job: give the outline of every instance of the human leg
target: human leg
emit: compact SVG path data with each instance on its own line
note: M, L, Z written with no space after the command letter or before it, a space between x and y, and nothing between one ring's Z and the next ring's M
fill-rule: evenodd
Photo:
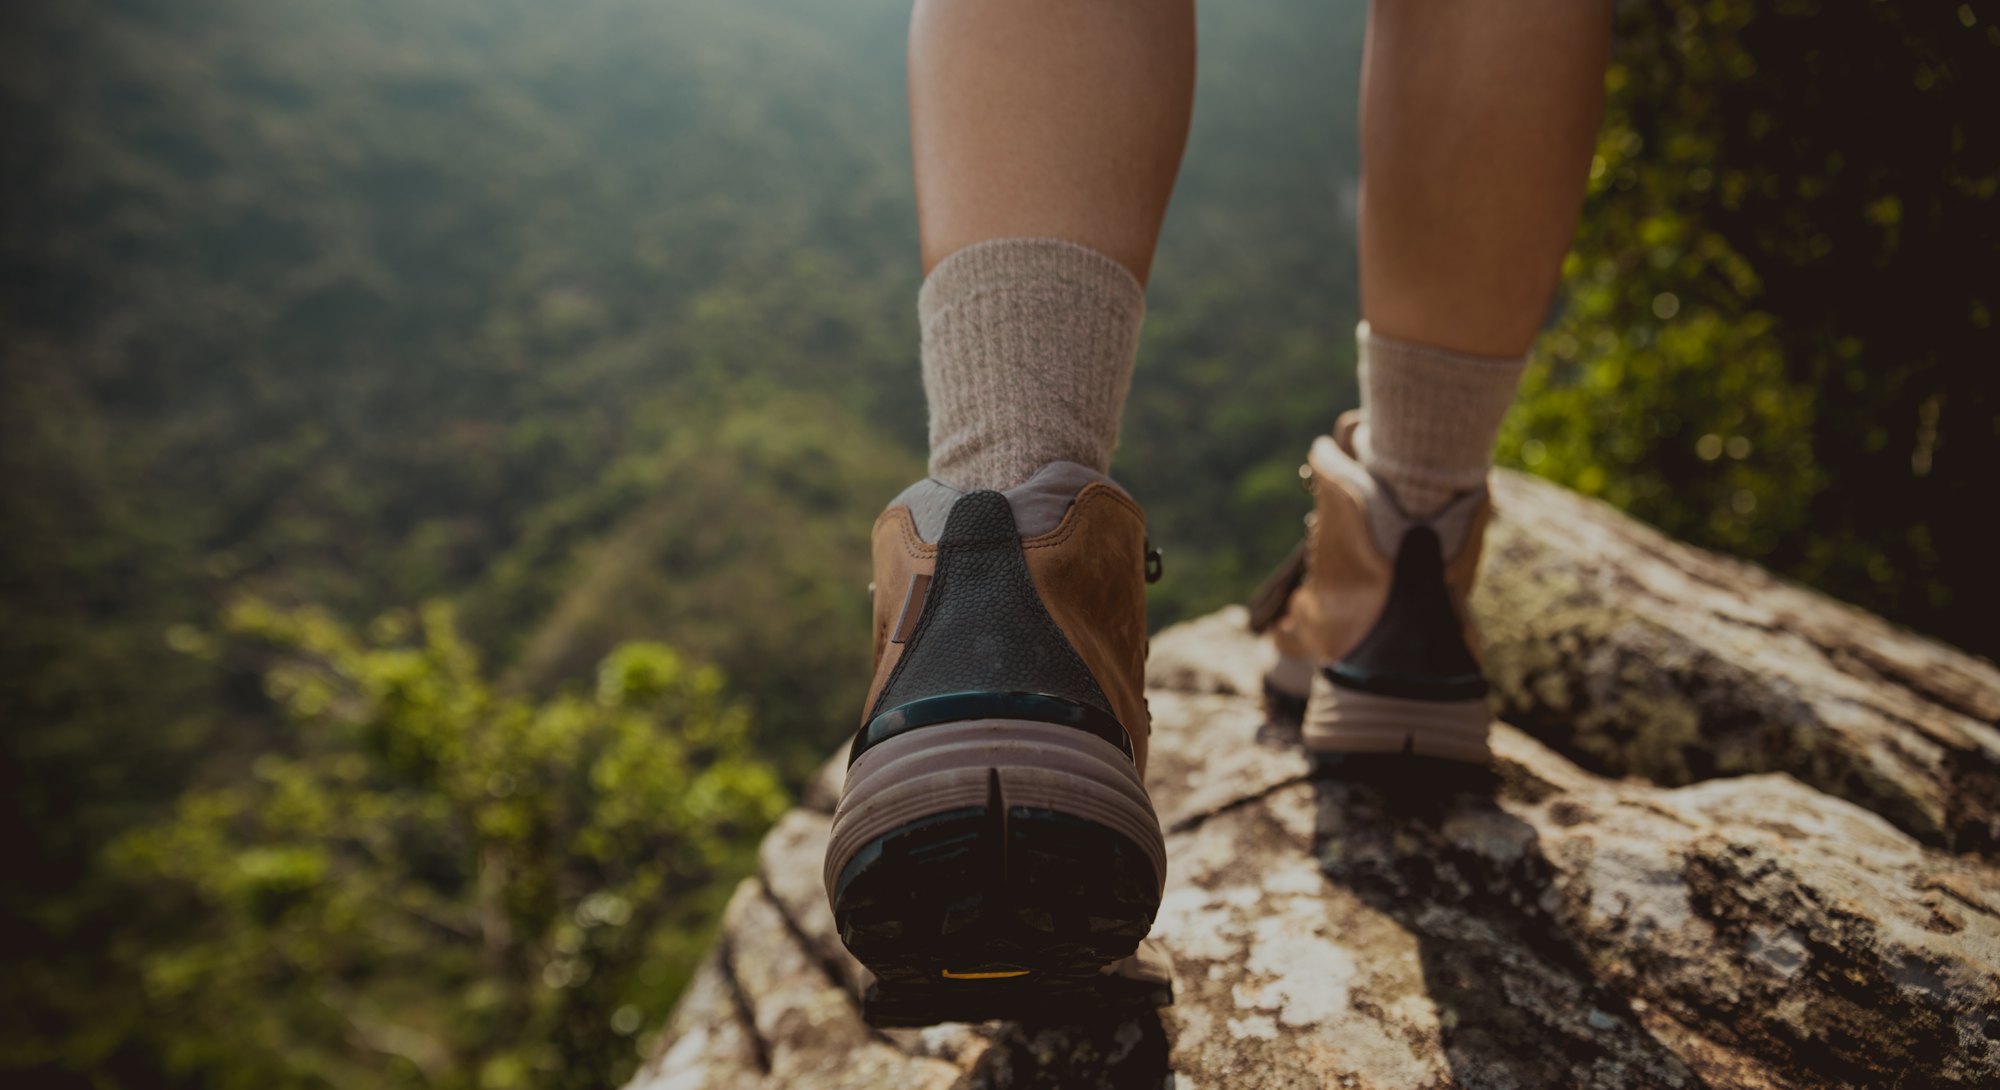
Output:
M1602 108L1602 74L1608 43L1608 5L1584 0L1530 0L1502 5L1430 0L1379 0L1373 5L1363 78L1361 246L1363 323L1358 331L1362 407L1315 444L1309 460L1316 519L1301 550L1261 594L1252 620L1273 633L1281 659L1266 681L1275 708L1303 715L1307 746L1326 754L1398 751L1476 761L1485 758L1485 683L1478 666L1478 636L1466 609L1488 511L1485 488L1494 440L1553 294L1585 188L1587 162Z
M909 63L910 121L924 271L928 273L947 256L975 243L1008 238L1059 238L1103 252L1144 283L1187 135L1193 93L1195 36L1193 0L918 0L911 23Z
M1409 513L1423 517L1483 481L1502 416L1511 402L1524 357L1548 310L1584 196L1588 164L1601 117L1610 5L1598 0L1527 0L1498 4L1443 0L1378 0L1371 9L1362 81L1362 192L1359 229L1363 330L1360 336L1364 409L1357 445L1363 463L1390 485Z
M1133 951L1150 926L1165 877L1164 842L1142 782L1149 725L1143 695L1147 545L1140 507L1105 475L1130 374L1152 251L1185 138L1192 85L1192 0L921 0L912 19L911 122L926 281L919 301L933 473L892 502L874 528L874 675L830 837L825 880L844 943L880 980L864 1009L878 1024L1056 1015L1107 1006L1107 979L1130 995L1156 996L1156 987L1098 971Z
M1478 357L1517 357L1527 351L1547 312L1584 197L1591 154L1602 113L1610 4L1601 0L1515 0L1502 4L1444 0L1379 0L1372 6L1362 80L1362 199L1359 228L1363 316L1380 336Z
M1107 470L1136 353L1145 279L1187 135L1193 84L1193 0L923 0L915 7L910 38L910 118L925 284L920 303L933 475L963 487L1012 488L1049 461L1065 460Z

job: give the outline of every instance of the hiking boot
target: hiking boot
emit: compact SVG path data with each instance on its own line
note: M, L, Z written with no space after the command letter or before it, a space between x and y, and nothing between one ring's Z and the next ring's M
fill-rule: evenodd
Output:
M879 1025L1054 1015L1066 1000L1097 1006L1107 968L1132 954L1151 927L1165 881L1165 840L1142 781L1150 723L1143 691L1146 632L1144 585L1155 568L1139 505L1107 477L1078 464L1056 461L1013 490L961 492L932 479L918 482L893 501L874 526L874 678L833 823L824 876L841 939L878 980L863 1009Z
M1428 519L1413 519L1402 511L1391 492L1355 459L1352 437L1360 415L1351 411L1313 445L1305 468L1316 503L1306 539L1261 591L1252 609L1251 628L1271 635L1280 657L1265 679L1266 697L1274 716L1298 716L1306 748L1318 756L1397 752L1483 763L1489 756L1487 686L1478 661L1479 635L1465 603L1474 581L1491 504L1485 487L1462 495Z

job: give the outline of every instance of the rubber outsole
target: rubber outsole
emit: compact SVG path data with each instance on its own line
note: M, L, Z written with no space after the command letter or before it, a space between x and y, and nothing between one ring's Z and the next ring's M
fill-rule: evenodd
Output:
M1482 764L1490 758L1489 736L1491 717L1486 700L1433 701L1360 692L1337 684L1323 674L1315 680L1303 723L1302 734L1306 748L1314 754L1399 753Z
M1264 678L1264 705L1272 720L1301 723L1301 738L1308 752L1318 758L1336 758L1343 755L1402 754L1480 765L1490 760L1490 710L1486 700L1427 700L1363 692L1339 684L1323 669L1312 669L1309 663L1281 658ZM1296 688L1302 668L1310 671L1310 690L1307 696L1297 695Z
M1159 988L1126 987L1107 977L1105 969L1132 955L1149 931L1161 899L1165 848L1149 804L1076 768L1077 755L1038 748L1042 765L992 763L974 770L963 763L969 756L1002 754L1036 740L1043 725L986 724L984 728L941 733L924 753L886 754L883 768L861 766L893 743L872 750L852 771L829 858L828 886L836 925L846 947L878 980L864 1012L880 1026L1049 1015L1111 1003L1156 1005ZM852 830L878 828L887 814L894 818L887 830L857 839ZM1149 845L1133 835L1136 806L1145 806L1137 833L1157 842ZM858 780L864 797L852 798Z
M1037 1025L1119 1022L1133 1015L1171 1004L1174 998L1172 963L1157 946L1143 942L1136 954L1110 965L1091 977L1044 979L1021 977L969 988L947 981L925 984L871 984L862 998L863 1019L880 1028L923 1026L943 1021L977 1022L1001 1020Z

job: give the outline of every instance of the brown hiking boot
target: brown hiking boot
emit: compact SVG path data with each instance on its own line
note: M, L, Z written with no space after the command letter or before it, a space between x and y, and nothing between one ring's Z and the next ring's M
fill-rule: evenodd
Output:
M1350 412L1312 446L1307 467L1316 504L1306 541L1267 583L1252 606L1252 630L1270 633L1280 658L1264 680L1273 714L1299 716L1307 749L1321 756L1398 752L1479 763L1488 759L1487 687L1478 662L1479 635L1465 603L1474 581L1491 504L1485 488L1463 494L1429 519L1412 519L1399 508L1392 493L1356 460L1351 442L1359 413Z
M1008 492L960 492L932 479L917 483L892 502L874 526L874 679L831 832L824 877L842 941L878 978L864 1012L879 1025L1059 1015L1065 1002L1101 1006L1107 967L1132 954L1151 926L1165 880L1164 840L1143 784L1149 721L1143 690L1146 631L1144 585L1153 566L1139 505L1108 478L1075 463L1057 462Z

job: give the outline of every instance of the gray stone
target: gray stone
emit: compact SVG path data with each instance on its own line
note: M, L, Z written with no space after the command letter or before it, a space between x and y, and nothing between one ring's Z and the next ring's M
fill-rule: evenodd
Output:
M860 1022L854 996L864 977L835 937L818 870L843 761L837 756L763 843L760 870L731 901L718 946L674 1011L635 1090L777 1087L1799 1087L2000 1085L2000 874L1993 866L2000 671L1741 564L1673 543L1601 506L1525 479L1506 475L1480 596L1501 715L1492 770L1419 777L1380 768L1344 778L1311 775L1291 731L1265 721L1256 696L1265 656L1236 607L1157 635L1148 674L1156 728L1149 782L1169 834L1170 876L1154 939L1176 964L1176 1006L1114 1025L1040 1029L993 1023L877 1032Z

